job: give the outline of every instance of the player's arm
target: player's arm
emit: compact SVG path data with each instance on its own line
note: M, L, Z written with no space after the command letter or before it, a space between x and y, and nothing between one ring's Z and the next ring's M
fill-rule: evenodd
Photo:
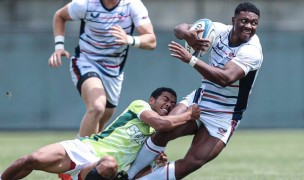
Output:
M121 26L112 26L110 29L110 33L115 37L116 37L115 41L116 43L120 43L122 45L127 44L131 46L144 49L151 50L155 49L156 45L156 37L154 33L153 27L151 23L146 23L148 24L141 25L137 27L137 31L139 32L139 36L135 36L127 35L126 33Z
M167 131L184 124L191 120L195 120L199 118L200 114L200 110L196 104L191 106L183 113L177 115L173 115L161 116L157 113L156 112L151 110L147 110L143 111L140 115L140 119L152 127L157 131Z
M68 4L63 7L55 12L53 19L53 32L55 37L61 35L59 36L64 36L65 30L65 23L72 20L68 12Z
M140 48L145 49L151 50L156 48L156 37L154 32L152 23L148 23L137 27L137 31L138 31L140 35L138 36L140 40Z
M183 23L178 25L174 28L174 33L176 37L177 38L181 40L185 39L186 36L190 36L190 31L189 33L190 26L189 24Z
M65 27L65 23L68 21L72 20L68 12L68 5L65 5L65 6L55 12L53 19L53 30L55 41L55 51L50 57L48 62L49 66L54 67L58 67L62 65L61 58L61 56L65 56L69 59L70 55L64 48L64 41Z
M196 60L194 67L202 76L210 81L211 81L219 85L224 87L230 85L236 81L240 79L245 76L245 73L243 69L235 63L231 61L230 61L225 65L223 69L211 66L201 60ZM191 61L191 58L195 58L182 46L179 44L175 42L171 42L169 45L169 50L173 53L170 55L183 61L183 62L188 63Z
M201 60L198 60L195 66L194 67L200 74L210 81L222 86L225 87L232 84L245 76L245 72L244 71L241 67L234 63L235 62L230 61L225 65L223 69L211 66L210 66Z

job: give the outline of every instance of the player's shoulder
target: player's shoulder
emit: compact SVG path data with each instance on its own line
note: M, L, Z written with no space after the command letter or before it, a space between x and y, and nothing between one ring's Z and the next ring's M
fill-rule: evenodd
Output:
M148 102L147 102L143 100L136 100L134 101L129 105L128 110L133 113L138 115L142 113L141 112L145 111L146 110L151 110L151 107Z
M255 34L255 36L254 34L246 44L252 47L253 46L257 48L259 50L257 51L262 51L262 46L260 42L260 40L257 34Z
M140 100L135 100L132 102L130 104L128 108L130 110L134 112L141 111L143 109L151 109L150 105L145 101L143 100L138 99Z
M139 11L143 10L140 8L146 8L146 6L145 6L143 1L141 0L124 0L123 3L124 5L128 5L132 10L133 8L133 11Z
M80 6L85 6L89 3L88 2L95 1L97 0L73 0L69 3L72 4L76 4ZM95 2L91 2L93 3Z
M253 35L250 39L249 43L258 44L260 44L260 40L257 34Z
M215 22L217 21L213 22L213 26L214 25L216 29L221 30L221 31L229 29L230 25L227 25L223 23L219 22Z
M215 32L217 37L220 36L225 36L223 37L229 36L228 35L232 28L232 25L227 25L223 23L219 22L213 22ZM225 35L226 33L226 36Z
M127 4L135 4L142 3L142 0L124 0L124 3Z

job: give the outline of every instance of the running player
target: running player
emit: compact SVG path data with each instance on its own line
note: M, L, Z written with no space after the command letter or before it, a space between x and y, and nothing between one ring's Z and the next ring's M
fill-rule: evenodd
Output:
M256 34L260 17L260 11L255 5L245 2L238 5L232 18L232 25L227 25L220 23L214 23L217 36L211 50L209 60L209 65L193 56L182 46L175 42L169 43L169 49L172 53L172 56L190 64L198 72L203 76L201 87L184 98L171 113L177 114L186 110L188 106L194 102L197 102L201 111L200 120L202 125L198 128L195 122L190 122L183 126L168 132L157 132L146 142L135 161L132 165L128 172L130 178L132 179L138 170L145 166L150 160L156 156L151 153L159 150L151 147L163 147L161 150L165 147L169 140L187 134L195 133L192 143L184 158L176 161L171 162L166 165L141 178L144 179L155 179L159 180L168 179L181 179L187 176L218 156L222 151L240 122L247 107L248 98L263 60L262 48L258 37ZM175 27L175 34L178 39L183 39L195 49L198 50L207 48L209 44L201 39L197 39L196 34L201 30L189 31L190 24L182 24Z
M151 21L150 21L147 10L141 0L74 0L55 12L53 23L53 30L55 38L55 51L50 57L48 62L51 67L58 67L62 65L61 56L65 56L69 59L69 54L64 47L64 43L65 25L67 21L81 21L79 41L78 45L75 50L75 56L71 58L70 65L70 70L72 79L82 98L86 106L86 112L80 125L79 136L87 136L101 131L104 125L110 118L113 114L118 103L123 81L123 70L128 54L129 46L151 50L156 47L156 39ZM139 34L138 36L132 36L135 27Z
M98 134L72 140L65 141L45 146L38 150L17 160L5 170L1 176L2 180L12 180L21 179L27 176L34 170L39 170L51 173L66 173L71 175L73 180L82 179L88 180L99 179L113 179L116 175L117 171L126 170L128 166L132 163L144 143L149 136L156 131L166 131L198 118L200 112L197 105L192 105L185 113L178 115L168 115L176 103L176 95L175 91L169 88L161 87L152 92L149 102L138 100L132 102L125 111L102 132Z

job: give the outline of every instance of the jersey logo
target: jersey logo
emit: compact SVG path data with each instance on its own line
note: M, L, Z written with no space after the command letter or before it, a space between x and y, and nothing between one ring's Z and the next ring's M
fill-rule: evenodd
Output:
M93 18L95 18L99 17L100 13L98 12L92 12L90 16Z
M139 144L143 144L145 142L146 138L146 136L144 136L140 130L136 125L133 125L127 129L127 133L130 137L131 139L135 141Z
M227 131L227 129L222 128L218 128L218 130L217 134L222 135L220 136L224 137Z
M218 42L217 44L217 48L220 50L223 50L224 46L220 46Z

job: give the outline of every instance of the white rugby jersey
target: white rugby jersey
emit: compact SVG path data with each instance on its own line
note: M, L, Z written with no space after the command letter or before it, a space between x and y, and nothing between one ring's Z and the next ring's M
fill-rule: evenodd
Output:
M201 110L201 117L204 118L231 119L238 120L242 119L243 112L246 110L248 98L258 73L258 71L261 66L263 59L262 48L258 36L254 35L248 42L236 47L229 47L228 38L229 40L229 34L232 28L232 25L224 25L224 24L215 22L216 38L212 46L209 58L209 65L222 68L230 61L232 61L242 68L247 76L226 87L221 86L209 81L203 77L201 86L202 92L201 100L199 103Z
M135 27L151 22L148 15L148 12L141 0L120 0L119 4L111 9L108 9L103 5L101 0L74 0L68 4L68 10L70 17L74 20L81 20L79 43L75 51L75 56L91 61L97 62L99 70L104 74L108 76L117 76L122 72L128 53L128 45L121 46L114 41L116 38L109 33L109 28L115 25L121 26L129 36L133 33Z

